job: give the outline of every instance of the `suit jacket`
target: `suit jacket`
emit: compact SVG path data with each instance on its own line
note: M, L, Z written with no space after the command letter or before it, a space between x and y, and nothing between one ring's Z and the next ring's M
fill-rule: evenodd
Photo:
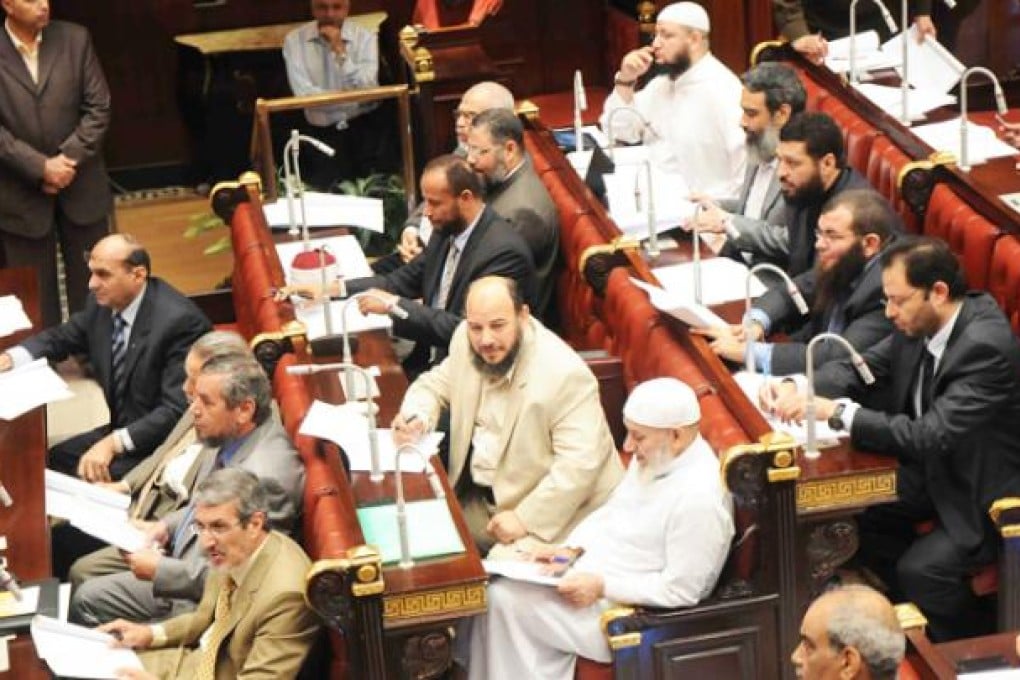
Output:
M783 266L789 254L789 237L787 227L788 213L786 204L780 189L778 170L773 173L767 189L762 207L761 220L744 216L748 199L758 168L757 164L748 166L740 194L737 199L722 200L718 203L722 209L732 214L734 228L740 233L737 238L728 240L722 253L743 261L739 251L751 252L755 262L769 262Z
M269 485L269 519L271 526L292 535L296 534L302 506L305 474L304 465L275 412L248 435L227 465L240 467L258 476L263 481L276 482ZM201 549L197 535L190 526L185 526L179 540L173 542L170 553L159 560L153 580L153 591L156 597L199 600L208 567ZM195 487L213 471L219 447L205 447L199 455L193 468L197 470L193 482ZM172 538L176 536L182 523L191 521L190 505L179 509L163 517Z
M111 341L113 326L111 309L97 304L94 295L89 294L84 309L73 314L66 323L43 331L25 341L23 346L33 357L59 361L70 355L86 354L111 410L111 423L114 428L126 427L135 447L130 456L139 460L149 455L163 442L187 405L182 386L185 376L183 362L193 342L212 328L210 322L193 303L162 280L150 276L131 331L124 364L126 387L124 401L119 411L113 405Z
M995 541L995 531L986 513L994 499L1020 492L1020 349L1009 325L993 298L983 292L967 294L947 345L934 374L931 405L921 418L913 417L914 389L927 339L910 337L897 330L862 355L877 380L873 386L864 386L849 361L830 362L816 374L817 393L831 397L846 395L867 405L871 396L886 394L891 406L887 411L861 407L852 420L851 442L860 449L896 455L903 464L915 466L924 476L927 494L949 536L963 550L976 550L984 541Z
M186 448L196 441L193 417L190 410L186 410L165 440L154 452L125 475L122 481L126 484L133 499L129 512L132 517L146 521L154 521L186 504L188 496L179 495L173 490L158 484L166 464L183 453ZM193 464L183 481L190 494L196 483L194 479L198 466Z
M375 287L380 288L404 298L400 304L408 314L408 319L393 319L393 330L395 335L416 341L416 346L404 366L410 370L420 370L427 366L431 348L437 348L437 361L446 356L450 339L462 316L468 287L476 279L490 275L501 275L517 281L525 300L532 304L534 297L534 266L528 246L507 222L486 206L463 250L460 254L445 310L433 308L431 303L438 291L451 240L450 233L435 231L423 251L409 263L386 275L359 278L346 282L347 292L352 294Z
M110 121L110 94L87 30L75 24L53 20L43 31L39 51L39 83L35 83L6 31L0 31L0 197L0 230L26 237L41 237L50 230L56 202L72 222L83 224L99 221L110 211L111 197L105 168L101 155L102 142ZM41 191L45 159L62 153L78 162L74 181L54 197Z
M558 269L560 236L559 213L545 186L535 172L530 159L525 159L522 165L503 182L489 190L487 199L492 210L508 221L515 231L523 237L531 252L535 265L535 290L533 314L546 325L550 326L555 317L556 298L555 294Z
M579 356L557 336L532 318L525 330L519 354L512 373L512 392L498 449L501 455L495 474L492 490L498 509L512 509L535 538L548 543L560 542L581 519L604 502L624 473L600 403L597 380ZM450 409L449 477L454 487L463 475L469 475L468 458L484 376L473 366L465 322L455 332L447 359L412 384L404 398L403 412L428 414L434 424L441 409Z
M860 352L874 345L892 332L893 326L885 315L884 295L882 287L880 255L875 255L866 268L843 297L832 301L822 314L811 313L803 323L793 323L800 327L790 335L790 341L773 344L771 370L775 375L786 375L805 372L807 343L816 335L827 331L837 315L841 335ZM775 287L756 300L754 306L766 312L775 327L804 319L784 288ZM813 353L814 366L818 367L832 360L846 356L846 348L833 342L823 341L815 346ZM813 269L798 277L795 281L810 309L814 309L816 293L816 273Z
M318 633L318 618L306 605L304 599L304 582L310 563L302 548L283 534L273 531L268 534L261 550L255 557L249 571L233 595L229 615L230 631L219 645L215 674L217 680L238 680L248 678L295 678ZM166 648L180 647L180 654L168 666L156 667L149 660L159 658L143 651L141 658L148 669L159 673L161 677L194 678L203 652L197 645L202 635L213 623L216 603L227 574L214 571L207 581L198 608L193 612L172 618L163 624L167 639Z

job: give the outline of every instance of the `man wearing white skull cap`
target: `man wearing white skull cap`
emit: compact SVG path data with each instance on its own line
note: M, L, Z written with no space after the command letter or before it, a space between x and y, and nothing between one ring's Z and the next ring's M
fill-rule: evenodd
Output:
M736 75L711 54L709 45L710 21L704 8L695 2L678 2L666 6L657 17L655 38L651 44L626 53L614 78L614 90L606 100L600 125L619 142L647 144L651 161L662 171L682 176L688 190L721 199L737 197L744 178L746 162L746 145L740 125L742 111L740 107L741 84ZM654 66L662 73L653 77L641 91L635 91L639 80ZM628 112L612 113L623 108L634 109ZM685 188L671 187L675 191Z
M674 378L659 378L637 385L627 400L623 413L628 435L623 449L634 456L625 477L608 501L581 522L562 546L540 550L530 558L551 565L572 564L552 591L551 586L495 577L488 587L488 613L475 618L470 634L469 678L499 680L532 677L548 680L573 678L577 655L606 663L612 658L600 625L600 614L616 603L661 607L692 606L711 593L728 554L734 531L731 500L720 480L718 459L699 434L700 411L696 395L686 384Z

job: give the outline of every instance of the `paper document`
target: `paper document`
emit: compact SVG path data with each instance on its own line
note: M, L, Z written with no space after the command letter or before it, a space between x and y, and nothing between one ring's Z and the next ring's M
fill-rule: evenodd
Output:
M917 27L913 24L909 31L907 47L908 56L907 61L908 72L907 77L909 84L916 88L946 93L958 83L965 69L963 64L931 35L927 35L920 44L917 40ZM884 53L902 55L902 32L887 41L882 47ZM897 69L902 77L902 65Z
M47 468L44 473L46 511L48 515L73 520L83 515L93 513L103 513L115 517L126 516L126 511L130 503L130 496L107 489Z
M361 314L357 302L353 302L344 309L345 300L331 300L328 305L333 335L341 336L344 328L342 319L346 318L347 333L352 334L367 331L392 328L393 323L392 318L386 314ZM323 302L298 299L295 305L295 318L305 325L308 339L313 340L330 334L327 329Z
M798 444L803 445L807 439L807 429L805 424L784 423L779 419L761 410L759 396L760 391L766 376L758 373L751 374L741 370L733 375L734 379L751 402L757 407L773 430L786 433L793 437ZM832 430L824 420L817 420L816 425L816 441L820 443L825 442L835 442L850 435Z
M960 673L956 676L958 680L1020 680L1020 668L1008 668L1000 669Z
M371 469L371 455L368 424L362 410L352 405L334 405L315 400L300 427L299 433L332 441L343 449L354 471L367 471ZM381 469L385 472L395 471L396 464L396 447L393 441L391 429L380 428L376 430ZM431 432L417 445L428 456L435 454L444 436L442 432ZM402 454L401 471L420 473L424 471L424 465L419 456Z
M549 565L538 562L519 560L489 560L483 559L482 564L487 574L498 575L520 581L541 585L556 587L560 583L561 577L543 573L543 568Z
M405 503L410 553L413 559L417 559L462 553L466 550L452 519L446 499L431 499ZM400 560L400 545L395 503L384 505L359 508L357 513L366 544L375 545L379 550L384 564L393 564Z
M21 300L16 295L5 295L0 297L0 337L5 337L15 332L22 330L30 329L32 325L24 310Z
M25 365L0 374L0 419L11 420L39 406L55 401L67 399L73 396L65 381L50 367L45 359L39 359Z
M968 137L968 164L973 165L980 164L992 158L1012 156L1017 155L1020 151L998 138L993 128L967 121ZM945 121L913 128L913 133L928 145L938 151L949 151L960 161L960 118Z
M364 373L352 370L348 371L340 370L336 374L347 404L355 402L376 399L382 396L376 380L382 373L377 365L364 368L371 378L366 385ZM348 392L348 376L350 380L351 392ZM368 390L366 394L366 386Z
M37 585L24 587L21 590L22 598L19 602L11 593L7 592L0 593L0 618L5 618L30 614L35 614L38 609L41 587Z
M709 308L678 296L668 291L635 278L631 278L632 283L647 292L651 303L659 310L673 316L694 328L706 328L728 326L727 322L717 315Z
M1018 193L1003 194L999 197L1003 202L1015 211L1020 212L1020 192L1016 192Z
M910 89L908 96L908 107L910 120L914 121L923 119L926 113L935 109L956 104L956 97L933 88ZM900 87L881 85L870 83L859 83L855 87L858 91L878 107L893 117L899 118L902 110L902 91Z
M605 183L610 215L623 233L643 237L648 236L649 224L649 209L653 207L657 233L684 225L694 216L697 205L687 199L690 192L684 177L677 173L668 173L651 167L651 193L649 189L649 176L648 167L644 162L636 164L627 163L617 158L614 174L602 175Z
M92 513L80 515L71 519L71 524L80 530L117 548L131 553L140 551L150 546L145 533L129 521L126 516L118 518L102 513Z
M745 299L748 267L727 257L701 259L700 267L701 273L702 304L708 306ZM695 267L692 262L651 269L653 273L673 300L678 302L693 303ZM767 289L756 276L752 276L751 287L751 295L752 299L764 293Z
M343 235L334 237L309 239L309 248L314 249L325 246L328 252L334 256L337 262L340 275L347 279L371 276L373 273L356 236L352 235ZM291 264L297 254L304 251L304 245L301 239L276 245L276 250L288 280L291 280Z
M858 33L855 37L855 57L857 74L861 74L869 71L895 67L901 64L902 58L900 54L896 52L883 50L877 32L872 30ZM832 71L838 73L849 73L850 66L851 38L847 37L834 40L828 42L828 53L824 64Z
M383 203L381 199L317 192L305 192L305 217L308 227L326 227L349 226L362 228L379 233L384 232L384 220ZM290 225L288 203L285 195L281 195L275 203L264 205L263 209L267 223L273 229L288 229ZM294 219L300 229L301 223L301 209L300 202L295 194L294 201Z
M117 670L124 668L143 669L143 665L135 652L129 649L111 647L114 638L110 635L88 628L59 621L50 617L36 616L32 621L30 628L37 655L45 661L55 675L78 678L99 679L117 678Z

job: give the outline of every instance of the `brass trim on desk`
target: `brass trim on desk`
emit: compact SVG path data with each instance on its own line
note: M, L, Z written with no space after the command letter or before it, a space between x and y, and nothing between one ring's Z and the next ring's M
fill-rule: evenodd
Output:
M519 116L524 116L526 119L531 121L538 120L540 116L540 108L529 99L524 99L516 104L515 113Z
M801 470L798 466L781 468L770 468L767 473L769 483L778 483L788 481L795 481L800 478Z
M896 499L896 474L894 470L872 473L865 473L840 477L832 479L812 480L801 480L797 485L797 508L799 512L837 508L842 506L871 504L884 501L892 501Z
M1014 497L1004 497L996 500L989 509L989 515L993 522L998 524L1001 514L1009 510L1020 508L1020 498Z
M617 650L631 647L640 646L642 641L642 634L636 631L614 636L608 637L608 644L611 650Z
M407 623L419 619L454 614L461 615L485 612L487 605L485 581L446 587L439 589L400 594L385 595L383 599L384 606L383 617L385 623L389 625Z
M927 624L927 619L913 602L900 603L894 606L894 611L902 629L919 628L924 628Z
M755 45L751 50L749 56L749 62L752 66L757 65L760 54L765 50L769 48L780 48L788 42L783 38L778 38L778 39L763 41Z
M418 45L418 32L413 26L409 25L400 30L399 35L401 53L405 61L412 66L416 83L429 82L434 81L436 77L433 58L431 52L426 48Z
M610 243L590 246L583 251L579 258L578 270L583 280L586 266L591 257L602 254L611 255L619 251L636 250L640 248L640 241L633 237L624 235L614 239Z

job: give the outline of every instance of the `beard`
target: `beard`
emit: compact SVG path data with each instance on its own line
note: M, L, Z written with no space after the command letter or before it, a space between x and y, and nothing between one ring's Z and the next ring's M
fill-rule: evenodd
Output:
M671 452L667 445L662 445L655 451L646 456L646 460L643 463L639 462L638 479L640 486L646 487L655 481L656 477L660 474L672 458Z
M449 234L452 243L452 239L463 232L467 228L467 223L459 213L441 226L433 223L433 227L444 233Z
M779 131L770 125L760 132L745 131L747 149L748 153L748 165L754 165L770 162L776 157L776 153L779 141Z
M851 284L861 275L867 262L862 243L858 241L830 268L824 271L817 267L816 278L816 292L813 313L821 317L832 302L841 296L849 295Z
M819 204L825 195L826 189L822 181L820 173L816 172L812 178L805 185L794 189L789 195L784 189L782 192L786 203L797 208L801 208Z
M489 173L480 173L487 192L490 192L504 183L509 173L507 166L504 160L501 158L497 160L496 167Z
M477 351L473 346L470 347L472 363L477 370L485 376L496 378L504 377L510 370L515 362L520 350L522 338L522 331L518 329L514 342L504 358L495 363L488 363Z
M688 71L691 66L691 60L689 52L685 51L676 55L672 61L664 63L660 65L660 72L666 74L670 79L674 81Z

